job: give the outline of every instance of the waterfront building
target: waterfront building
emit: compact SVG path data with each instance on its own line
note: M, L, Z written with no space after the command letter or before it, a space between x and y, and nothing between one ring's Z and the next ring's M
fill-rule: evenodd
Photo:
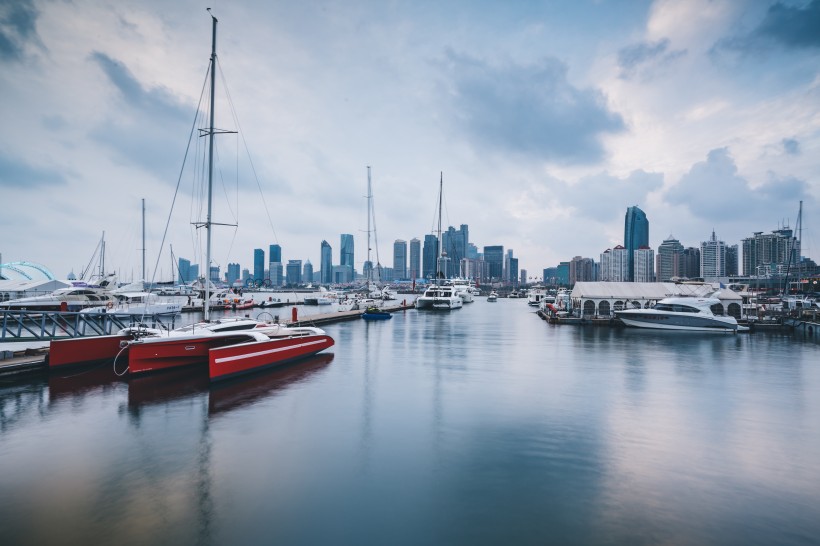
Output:
M394 243L393 248L393 272L396 279L408 279L407 270L407 242L398 238Z
M254 249L254 281L259 283L263 282L265 278L264 275L265 264L264 253L264 249Z
M240 280L240 264L236 263L229 263L227 267L226 278L228 285L232 285Z
M508 262L509 280L508 282L514 286L518 286L518 258L510 257Z
M451 226L447 230L442 233L442 254L446 253L450 261L447 269L448 273L448 277L458 277L460 273L458 269L462 259L467 257L468 244L469 240L469 229L466 224L462 224L458 230Z
M277 262L281 263L282 259L281 246L277 244L273 244L269 246L269 257L268 262Z
M545 285L551 285L558 284L558 267L550 267L543 269L542 274L542 280Z
M476 245L468 242L467 249L467 258L473 260L477 260L481 258L481 256Z
M340 266L349 266L353 272L355 269L354 239L352 234L341 234L340 241Z
M220 266L211 266L209 269L209 280L214 283L221 283L220 272Z
M286 267L286 284L292 286L301 284L302 260L289 260Z
M488 280L492 281L502 281L504 272L504 249L503 245L484 246L484 260L488 268Z
M427 279L435 278L436 273L438 250L438 239L435 235L430 234L425 235L423 247L423 257L422 269L423 277Z
M569 262L559 262L559 264L556 269L557 269L557 280L559 285L565 286L569 286Z
M528 284L527 274L527 270L525 269L521 269L520 272L520 285L524 285Z
M248 281L252 279L251 274L249 269L245 268L243 269L242 270L242 274L241 278L243 285L247 285Z
M738 245L726 245L726 276L738 276L739 272L738 263L739 265L738 254Z
M726 247L725 242L717 240L714 230L709 240L702 242L700 250L701 260L700 277L705 280L722 278L726 277L726 270L725 266L726 256Z
M596 281L596 268L594 260L590 258L584 258L580 256L575 256L569 263L569 284L573 285L577 282L584 281Z
M695 247L688 247L684 249L682 263L680 270L681 276L688 279L694 279L700 277L700 264L701 260L700 249Z
M184 258L178 258L178 280L179 284L184 284L192 282L197 279L198 265L192 265L190 261Z
M408 275L410 279L418 279L421 275L421 241L417 238L410 239L409 250L409 268Z
M270 265L269 275L270 285L274 287L278 287L284 285L283 263L279 262L272 262Z
M770 233L754 232L753 236L742 240L742 266L744 276L753 276L763 274L758 269L771 271L785 268L789 262L793 265L797 263L801 254L800 243L793 235L793 231L789 228L775 230Z
M634 282L646 283L655 281L654 263L655 261L654 250L647 246L636 249L633 256L634 268Z
M321 284L330 284L334 281L333 277L332 254L332 249L329 243L325 240L321 241L320 258L320 262Z
M331 282L337 284L347 284L353 282L354 278L354 271L352 267L348 265L332 266L331 270L332 272L331 278Z
M313 267L309 259L304 263L303 268L302 279L304 283L309 283L313 282L314 274Z
M673 278L684 276L682 273L682 261L684 250L683 245L672 234L658 247L657 260L657 280L660 282L666 282Z
M601 281L618 282L629 282L629 266L628 251L624 246L618 245L615 248L606 250L600 257L600 277Z
M637 206L628 207L625 217L624 246L627 251L627 278L623 280L634 281L634 251L640 248L649 246L649 224L645 213Z
M483 280L482 270L483 260L465 258L461 260L460 269L464 277L470 279L479 279L479 281Z

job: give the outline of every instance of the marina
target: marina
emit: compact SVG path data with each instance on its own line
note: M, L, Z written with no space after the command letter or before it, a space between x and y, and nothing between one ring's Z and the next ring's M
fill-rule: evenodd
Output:
M0 459L16 472L0 474L0 524L9 543L52 543L58 529L61 543L114 540L125 545L162 542L172 537L177 543L254 543L273 537L286 544L345 543L467 543L635 543L651 535L656 541L682 543L811 544L820 532L820 449L818 344L778 332L739 336L644 331L622 328L555 328L543 322L523 299L501 298L491 306L480 297L456 313L430 313L407 308L386 321L347 320L323 326L337 342L329 351L294 364L213 385L202 371L180 370L124 379L111 375L109 367L0 380ZM50 456L59 444L60 465Z

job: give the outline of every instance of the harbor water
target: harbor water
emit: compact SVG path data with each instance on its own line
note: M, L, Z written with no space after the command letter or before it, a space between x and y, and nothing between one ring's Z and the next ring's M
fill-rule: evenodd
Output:
M782 333L698 334L548 325L521 299L477 300L459 310L444 313L407 310L380 322L352 321L325 326L337 344L325 355L211 387L204 372L187 369L125 381L114 377L107 366L0 384L0 534L4 545L91 544L519 544L818 544L820 540L820 353L818 345Z

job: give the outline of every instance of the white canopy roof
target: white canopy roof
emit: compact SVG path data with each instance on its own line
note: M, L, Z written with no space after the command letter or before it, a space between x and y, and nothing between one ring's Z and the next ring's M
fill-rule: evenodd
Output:
M741 296L727 288L720 289L720 285L708 283L675 283L671 282L653 283L623 282L577 282L572 290L571 297L575 299L620 300L658 300L676 295L701 297L711 294L717 290L721 291L714 296L722 300L741 300Z

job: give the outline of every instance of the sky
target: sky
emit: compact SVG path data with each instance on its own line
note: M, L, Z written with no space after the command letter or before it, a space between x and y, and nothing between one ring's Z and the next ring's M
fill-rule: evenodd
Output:
M469 224L471 243L510 248L531 277L574 256L598 258L603 251L623 242L625 209L636 204L647 213L653 249L672 234L686 246L697 246L714 232L729 245L757 232L796 226L799 204L803 200L803 255L820 260L817 224L820 191L820 0L552 1L489 2L477 1L209 1L0 0L0 252L3 262L28 261L44 264L59 278L86 270L104 233L107 268L130 280L142 277L142 199L145 203L146 278L170 280L172 255L204 264L205 234L192 224L205 220L201 124L195 124L211 51L211 12L218 18L216 128L236 132L217 136L212 215L213 226L213 262L225 273L228 262L252 269L253 249L280 244L284 259L310 260L318 270L321 240L329 241L338 264L341 232L355 235L357 270L367 257L367 166L371 166L375 236L372 258L391 266L393 240L419 238L436 230L439 181L443 177L443 226Z

